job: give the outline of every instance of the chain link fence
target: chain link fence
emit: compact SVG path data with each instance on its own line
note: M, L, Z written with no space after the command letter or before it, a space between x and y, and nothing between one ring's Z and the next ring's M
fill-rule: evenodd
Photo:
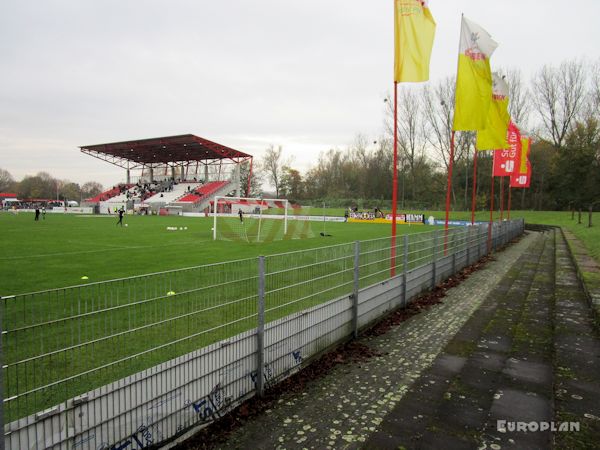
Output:
M97 449L140 448L166 441L216 419L231 408L292 373L330 347L354 335L387 312L401 306L489 252L523 233L523 221L495 223L490 231L487 226L450 229L344 244L71 287L0 298L3 413L6 448L82 448Z

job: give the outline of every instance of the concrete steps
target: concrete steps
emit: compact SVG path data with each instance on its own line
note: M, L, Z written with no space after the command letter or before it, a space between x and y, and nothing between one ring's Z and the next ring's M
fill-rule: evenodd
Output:
M395 409L387 415L382 425L370 438L365 448L490 448L494 449L507 448L597 448L600 441L600 341L593 318L560 229L548 229L541 233L435 361L430 369L420 377ZM556 427L579 427L579 431L561 432L552 430L552 424Z
M556 268L556 301L554 310L555 324L553 348L555 355L554 390L555 420L578 423L580 428L578 432L561 432L554 435L556 448L598 448L600 444L600 339L593 314L577 277L576 270L561 232L557 232Z

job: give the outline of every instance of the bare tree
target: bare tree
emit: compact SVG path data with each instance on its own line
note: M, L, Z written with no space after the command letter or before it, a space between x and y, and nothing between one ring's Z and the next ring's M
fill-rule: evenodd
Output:
M399 96L398 111L398 143L401 153L400 157L401 169L403 173L402 180L404 185L404 173L406 168L409 169L411 184L411 197L414 201L416 185L416 170L418 165L423 162L425 155L426 139L425 141L423 122L423 96L420 91L406 89L402 89ZM402 190L404 196L404 186Z
M3 169L0 168L0 192L5 192L9 190L13 187L14 183L14 180L12 176L7 170Z
M520 69L512 68L505 70L506 80L509 87L509 111L512 121L524 130L528 129L528 125L531 106L529 98L530 96L527 88L523 83Z
M536 74L532 82L532 86L534 105L542 121L541 137L547 139L557 148L561 148L567 135L584 107L586 95L586 73L584 63L574 60L563 62L557 67L546 65Z
M261 162L261 168L268 181L274 186L276 193L276 197L278 197L281 185L281 178L283 174L283 168L289 164L289 161L283 159L283 150L281 146L276 147L270 144L263 156Z
M454 102L454 97L455 83L453 78L448 77L432 87L426 86L423 91L424 120L423 125L425 128L424 134L428 143L435 153L437 160L442 162L447 170L450 164L450 150ZM456 151L453 158L455 162L458 158Z
M588 104L589 104L589 109L588 118L595 118L596 120L600 120L600 59L594 63L590 65L590 70L591 74L590 79L591 84L590 88Z

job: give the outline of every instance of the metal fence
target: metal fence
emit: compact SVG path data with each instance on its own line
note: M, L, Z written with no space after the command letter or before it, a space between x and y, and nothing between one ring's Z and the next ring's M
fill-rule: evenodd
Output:
M3 397L0 413L4 426L6 448L136 449L168 441L220 417L223 413L298 369L327 348L349 338L390 310L400 307L449 276L522 233L524 224L521 220L481 226L435 231L345 244L72 287L1 298L0 307L2 329L0 350Z

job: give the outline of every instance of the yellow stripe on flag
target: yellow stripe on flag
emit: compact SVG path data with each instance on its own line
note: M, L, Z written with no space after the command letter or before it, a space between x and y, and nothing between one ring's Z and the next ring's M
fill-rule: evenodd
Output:
M395 52L394 81L399 82L420 82L429 80L429 68L431 52L434 39L436 24L426 3L419 0L395 0L394 4L395 14Z
M528 170L527 163L529 159L530 145L530 138L526 137L521 137L521 152L520 159L519 174L527 174Z

